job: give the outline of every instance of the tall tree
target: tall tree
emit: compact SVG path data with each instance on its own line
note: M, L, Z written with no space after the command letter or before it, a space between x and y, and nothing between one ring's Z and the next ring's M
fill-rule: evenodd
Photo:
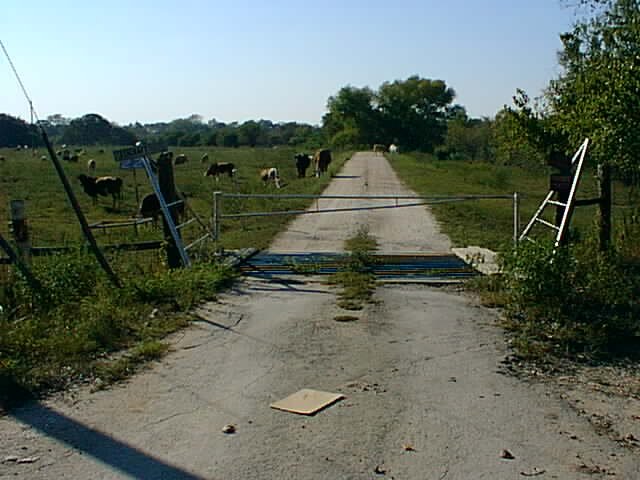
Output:
M36 130L34 126L29 124L23 120L19 118L4 114L0 114L0 147L11 147L27 145L32 146L39 143L39 138Z
M591 157L615 167L624 179L640 184L640 100L640 2L636 0L584 0L583 3L598 7L594 13L577 22L573 30L561 36L563 47L559 60L564 70L562 76L549 84L548 97L552 111L555 115L556 127L566 135L572 144L577 145L585 137L592 138Z
M329 98L327 105L328 112L323 118L323 124L331 143L345 145L345 137L349 137L347 144L362 146L378 143L378 134L379 114L375 107L375 93L367 87L361 88L347 86L342 88L336 95Z
M72 120L66 128L60 141L67 144L88 145L101 144L130 145L136 142L136 138L132 133L121 127L110 123L104 118L97 114L87 114L82 117Z
M454 90L448 87L444 81L427 79L414 75L403 81L397 80L391 83L385 82L380 88L377 95L378 105L382 118L382 129L391 142L399 143L406 149L417 149L432 152L434 147L442 143L446 129L446 119L448 110L455 96Z

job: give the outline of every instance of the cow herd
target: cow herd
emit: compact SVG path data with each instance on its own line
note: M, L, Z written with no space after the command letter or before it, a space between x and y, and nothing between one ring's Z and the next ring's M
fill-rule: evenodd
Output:
M90 159L87 163L87 174L80 174L77 178L86 194L96 203L99 196L112 196L114 210L117 203L121 198L123 183L122 178L114 176L93 176L96 169L96 160ZM298 153L294 155L294 161L298 178L306 178L309 167L313 166L314 176L319 177L326 173L332 160L330 149L320 149L313 155L305 153ZM213 177L218 181L223 177L235 178L237 171L236 166L230 162L216 162L208 165L204 173L204 177ZM144 218L153 218L155 222L160 211L159 202L155 194L149 194L143 198L138 209L138 216ZM273 183L278 190L282 186L280 172L276 166L263 169L259 172L259 178L264 184ZM169 156L172 160L174 165L186 164L188 160L187 155L181 154L174 157L172 152L162 152L160 156ZM208 163L209 157L205 152L200 159L202 164Z

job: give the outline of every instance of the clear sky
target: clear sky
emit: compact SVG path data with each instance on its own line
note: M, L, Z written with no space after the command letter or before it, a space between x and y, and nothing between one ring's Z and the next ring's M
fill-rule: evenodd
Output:
M225 122L264 119L320 124L328 98L347 85L376 89L384 82L414 76L443 80L458 93L455 102L464 105L471 116L493 116L512 96L519 86L535 97L559 72L556 53L560 48L559 33L571 29L575 11L560 0L317 0L312 2L285 0L83 0L0 0L0 38L9 52L41 119L57 112L69 118L96 112L117 123L167 121L195 114ZM4 55L0 55L0 111L29 119L29 109Z

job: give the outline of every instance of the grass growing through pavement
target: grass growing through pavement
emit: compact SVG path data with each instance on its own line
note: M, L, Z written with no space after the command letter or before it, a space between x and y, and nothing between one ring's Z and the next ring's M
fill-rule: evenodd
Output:
M333 285L339 286L341 290L338 295L338 306L346 310L361 310L365 303L370 303L376 286L375 276L369 271L369 267L374 260L371 254L377 249L377 243L374 238L370 236L367 227L361 227L355 236L345 241L345 247L349 254L345 264L339 271L329 277L328 282Z

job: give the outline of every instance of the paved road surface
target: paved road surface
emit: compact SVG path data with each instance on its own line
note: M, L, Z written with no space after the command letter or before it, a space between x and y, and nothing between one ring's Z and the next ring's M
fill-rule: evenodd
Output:
M640 461L632 452L595 433L589 423L544 385L530 385L502 373L500 360L507 354L494 312L478 306L472 298L455 290L413 285L379 287L376 293L377 302L359 313L355 322L336 322L335 292L319 282L281 283L255 280L242 283L237 289L200 308L200 321L174 338L174 353L127 383L96 394L81 389L41 405L24 408L0 420L0 461L6 456L39 457L32 464L0 463L0 478L61 479L329 479L516 479L545 470L540 479L639 478ZM433 219L422 207L395 210L305 217L274 242L273 250L334 250L361 224L368 224L385 251L448 249L448 240L437 233ZM383 157L358 153L331 184L330 191L396 193L401 189ZM268 408L271 403L302 388L311 388L342 393L346 399L309 418ZM234 424L238 431L230 436L221 432L225 424ZM501 450L508 449L515 459L501 459Z

